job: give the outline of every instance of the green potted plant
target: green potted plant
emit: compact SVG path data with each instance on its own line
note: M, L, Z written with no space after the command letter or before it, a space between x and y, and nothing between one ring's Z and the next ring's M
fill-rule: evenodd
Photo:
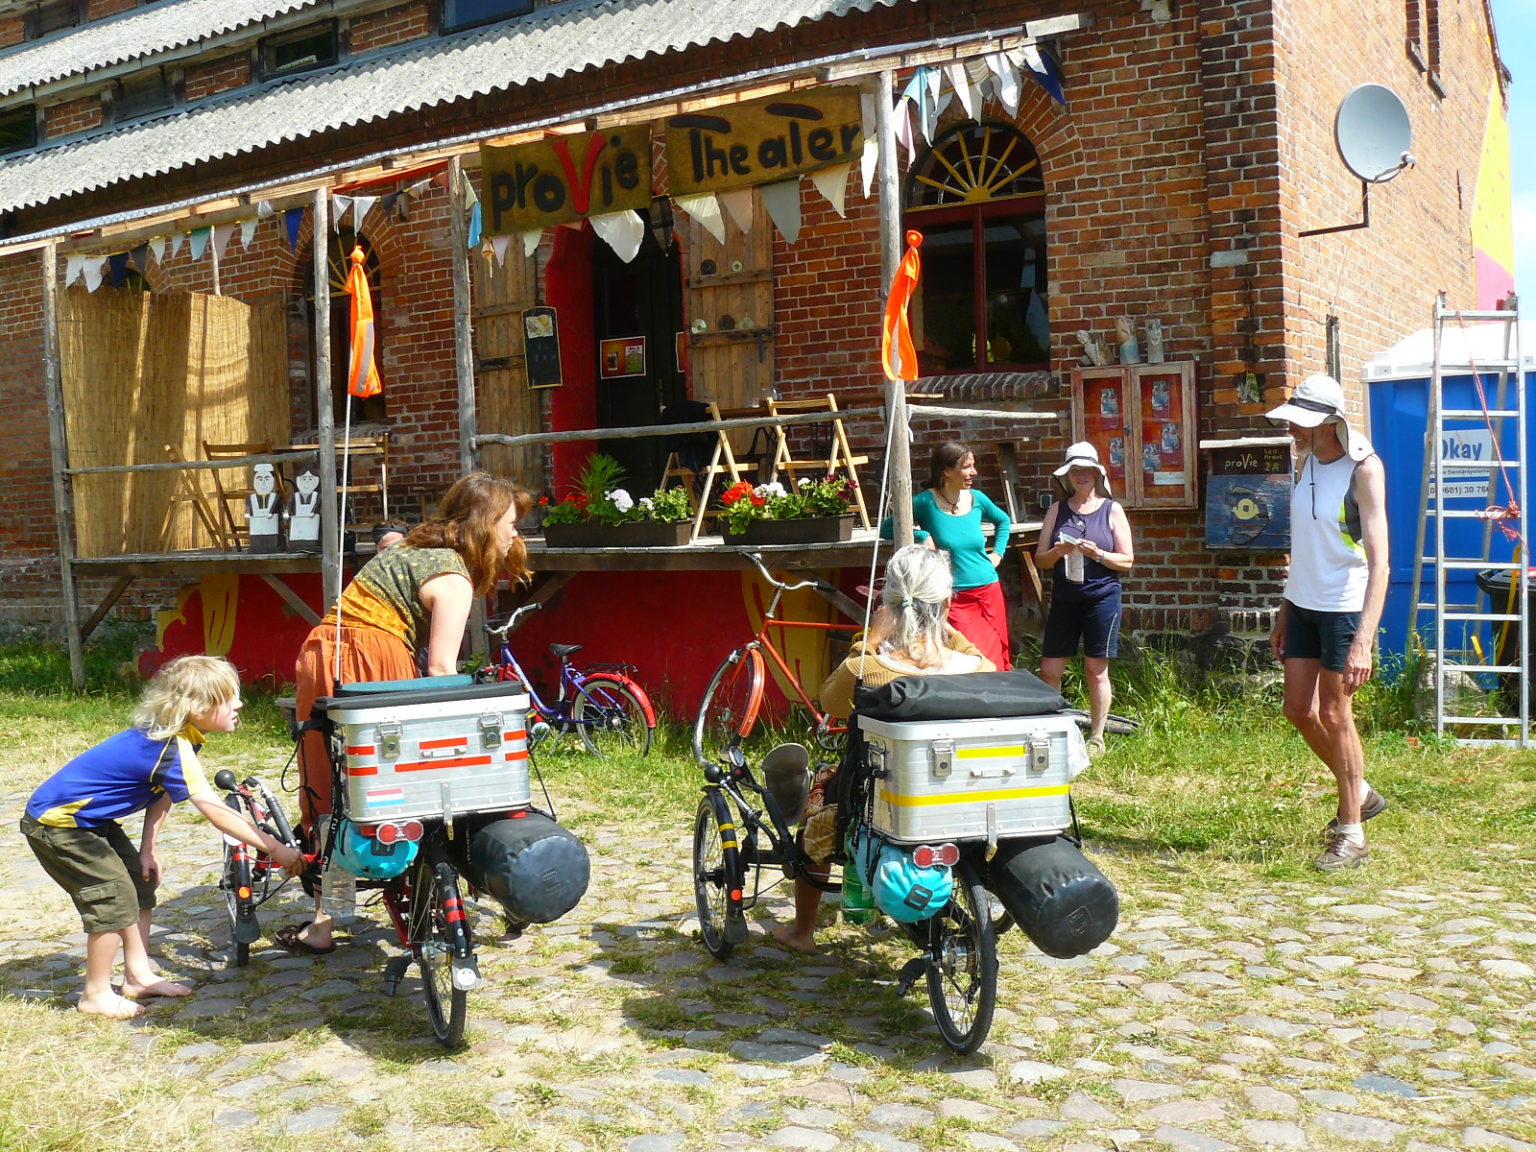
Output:
M588 458L578 478L578 487L558 501L542 498L544 535L546 546L562 548L646 547L677 547L688 542L691 511L687 492L682 488L662 489L637 500L622 486L624 471L613 457L599 453Z
M755 485L743 480L729 487L720 497L723 539L729 544L784 544L847 540L851 538L852 520L850 505L852 494L847 478L839 475L829 475L817 478L804 477L788 488L777 482Z

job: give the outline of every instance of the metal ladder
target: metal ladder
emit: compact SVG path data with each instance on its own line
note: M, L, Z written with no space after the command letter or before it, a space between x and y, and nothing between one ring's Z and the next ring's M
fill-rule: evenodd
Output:
M1458 744L1527 747L1530 743L1528 569L1526 402L1521 360L1518 300L1512 295L1500 310L1467 312L1447 309L1443 292L1437 297L1434 313L1432 373L1428 388L1425 453L1408 634L1409 645L1419 643L1420 613L1433 614L1434 733L1443 738L1447 726L1498 733L1484 737L1457 737ZM1481 381L1481 408L1446 407L1444 337L1447 326L1459 329L1464 324L1502 325L1500 351L1486 361L1468 353L1474 390ZM1459 715L1447 713L1447 682L1454 678L1459 687L1467 674L1497 674L1506 688L1512 676L1518 689L1518 709L1515 715ZM1507 572L1516 595L1515 604L1491 602L1486 608L1475 583L1472 602L1447 602L1449 572L1491 570ZM1519 644L1513 663L1496 663L1480 650L1481 628L1487 623L1495 633L1515 628ZM1446 550L1448 521L1481 520L1480 551L1473 556ZM1452 452L1458 434L1488 437L1489 458L1466 460ZM1494 534L1500 525L1516 534L1511 560L1491 560ZM1481 507L1444 507L1442 503L1475 494L1485 496ZM1433 583L1433 600L1421 601L1427 576ZM1515 430L1514 447L1503 457L1511 424ZM1478 494L1476 484L1485 477L1487 486ZM1462 376L1461 363L1452 365L1453 374Z

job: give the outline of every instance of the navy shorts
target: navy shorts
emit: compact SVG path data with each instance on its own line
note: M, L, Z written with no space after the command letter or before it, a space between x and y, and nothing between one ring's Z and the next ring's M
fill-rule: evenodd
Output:
M1360 612L1329 612L1302 608L1288 601L1285 605L1286 623L1283 654L1285 659L1318 659L1324 669L1337 673L1345 671L1348 654L1360 626Z
M1122 609L1122 589L1119 581L1114 581L1106 594L1096 598L1068 599L1053 597L1044 632L1042 647L1042 657L1069 659L1077 654L1080 641L1084 656L1098 658L1112 658L1117 655Z

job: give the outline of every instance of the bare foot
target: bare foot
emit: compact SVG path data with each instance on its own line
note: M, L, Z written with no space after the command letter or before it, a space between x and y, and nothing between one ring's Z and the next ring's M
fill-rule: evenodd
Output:
M148 982L141 982L125 980L121 989L122 997L133 1000L155 997L173 998L189 996L194 991L191 987L168 980L158 978Z
M772 925L770 933L774 940L784 948L806 954L815 954L816 950L813 933L802 934L797 932L791 922Z
M148 1010L143 1006L110 991L99 997L82 997L77 1006L77 1010L83 1014L100 1016L113 1019L131 1019L145 1014Z

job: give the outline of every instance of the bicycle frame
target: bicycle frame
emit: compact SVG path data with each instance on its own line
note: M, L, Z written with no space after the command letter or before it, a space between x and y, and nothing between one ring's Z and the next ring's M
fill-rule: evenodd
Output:
M832 723L833 718L822 712L766 633L772 628L795 628L820 631L827 633L840 632L851 635L859 631L860 626L855 624L825 623L789 620L770 615L764 617L763 625L745 647L754 647L767 653L782 676L812 717L818 735L846 732L846 726ZM770 613L776 607L779 598L776 594Z
M542 718L565 725L568 730L574 731L582 727L594 727L601 723L599 716L589 719L572 714L575 702L587 693L584 687L588 680L598 677L617 683L630 690L640 704L648 727L654 727L656 722L654 708L647 693L633 678L618 670L583 671L563 656L553 706L544 700L511 649L508 635L522 614L540 609L542 605L535 603L518 608L504 625L487 630L501 639L499 653L492 667L498 680L516 678L527 687L532 704Z

